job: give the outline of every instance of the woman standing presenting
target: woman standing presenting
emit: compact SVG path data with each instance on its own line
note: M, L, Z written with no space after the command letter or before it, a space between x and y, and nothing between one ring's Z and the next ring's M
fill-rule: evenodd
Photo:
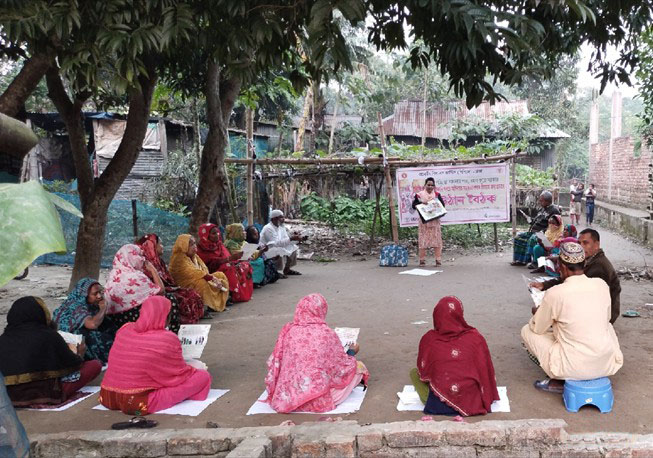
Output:
M419 265L422 266L426 265L425 257L427 248L434 248L436 264L436 266L441 266L442 241L441 232L441 227L439 219L434 219L425 223L420 214L418 238L419 258ZM415 195L412 207L415 208L420 204L426 204L437 198L444 208L444 202L441 196L435 189L435 182L434 178L430 177L425 180L425 188Z

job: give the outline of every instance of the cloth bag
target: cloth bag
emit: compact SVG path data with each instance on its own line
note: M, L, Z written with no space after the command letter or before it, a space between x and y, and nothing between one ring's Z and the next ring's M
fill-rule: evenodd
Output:
M408 250L404 247L400 245L392 244L383 246L380 253L379 264L380 266L389 267L404 267L408 265Z

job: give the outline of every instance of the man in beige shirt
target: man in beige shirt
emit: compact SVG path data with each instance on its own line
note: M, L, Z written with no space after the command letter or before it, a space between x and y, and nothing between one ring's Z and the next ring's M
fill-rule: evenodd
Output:
M623 364L623 357L614 329L610 323L611 305L609 286L601 278L588 278L583 272L585 257L583 249L578 243L563 243L560 250L560 274L564 282L547 290L541 304L528 324L523 327L521 333L522 339L528 351L537 361L546 374L551 378L535 382L535 387L544 391L562 393L565 379L588 380L615 374Z

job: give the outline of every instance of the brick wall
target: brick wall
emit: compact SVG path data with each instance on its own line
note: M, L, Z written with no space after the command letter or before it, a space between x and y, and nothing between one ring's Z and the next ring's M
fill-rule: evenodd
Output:
M633 208L646 209L650 202L649 195L649 165L651 161L651 153L643 145L639 158L634 155L633 139L629 137L618 137L613 140L612 191L612 198L608 200L608 175L609 141L592 145L590 155L590 170L589 183L594 183L597 190L597 199Z

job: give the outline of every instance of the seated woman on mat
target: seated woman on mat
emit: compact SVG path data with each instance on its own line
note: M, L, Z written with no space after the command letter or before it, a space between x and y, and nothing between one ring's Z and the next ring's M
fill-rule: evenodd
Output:
M531 273L546 273L546 275L553 277L560 277L559 268L559 257L560 247L562 243L573 242L578 244L577 235L577 231L574 225L569 224L564 226L563 232L561 236L553 245L554 245L550 250L546 259L550 260L553 264L553 268L551 265L546 265L540 268L532 270Z
M0 371L4 376L8 394L14 406L25 407L41 404L60 404L64 402L97 376L101 372L102 364L99 360L83 361L85 347L83 343L79 345L77 354L72 351L58 332L51 319L49 310L40 298L29 296L17 300L12 305L7 315L7 325L0 339Z
M203 224L199 230L199 240L197 250L197 254L205 264L210 272L214 272L218 271L224 273L229 283L231 298L234 302L243 302L251 299L251 291L253 288L251 276L251 267L247 261L238 261L242 255L241 247L242 243L236 249L232 250L228 249L227 244L222 243L220 232L218 227L213 224ZM226 227L229 229L232 225Z
M321 294L311 294L301 299L297 305L293 321L285 325L280 332L273 352L267 361L268 373L265 380L268 396L267 401L276 412L287 413L296 411L322 413L332 410L347 398L354 388L362 382L366 384L369 374L363 363L357 360L354 356L358 351L357 344L346 353L336 333L326 324L327 302Z
M245 232L246 236L245 241L252 244L258 245L259 249L253 255L249 262L252 268L252 278L255 287L263 286L267 284L276 282L279 277L275 262L266 258L264 254L268 249L268 246L260 244L260 234L256 226L252 225L247 227Z
M548 221L548 227L544 234L545 237L549 242L551 246L546 247L540 239L537 240L537 244L533 248L533 262L527 267L534 270L532 273L544 272L544 268L538 268L538 259L541 257L545 257L552 253L552 250L559 246L559 241L562 237L564 231L564 227L562 223L562 217L559 215L552 215Z
M70 333L84 336L86 351L84 357L87 360L97 359L104 363L108 361L109 352L114 339L117 328L111 319L106 316L107 308L101 285L96 279L84 278L79 280L64 302L53 312L53 319L59 330Z
M192 289L199 293L204 304L214 311L223 311L229 298L229 282L223 272L215 272L211 273L197 253L197 245L194 238L188 234L181 234L177 239L173 247L173 251L170 263L170 272L174 280L180 287Z
M107 313L118 327L137 320L140 312L141 305L148 297L166 294L165 286L154 266L145 259L143 251L139 245L127 244L120 248L113 260L113 266L106 284L106 295L108 306ZM171 295L173 300L170 330L176 333L180 327L179 311L174 296ZM149 272L150 277L144 273L145 269Z
M138 241L137 245L141 246L146 261L152 264L155 268L159 277L165 286L166 296L173 302L170 296L176 301L180 317L181 324L196 324L202 317L210 318L210 315L205 307L199 294L194 290L180 287L176 285L162 257L163 253L163 246L160 238L155 234L147 234ZM144 272L153 282L155 280L149 270L145 267Z
M427 332L420 341L417 363L417 369L413 369L409 375L425 407L424 412L430 414L471 416L489 413L492 402L499 399L491 356L485 340L477 330L467 324L463 316L463 303L455 296L446 296L439 301L433 312L434 329Z
M167 298L160 296L153 296L143 302L137 322L127 324L119 330L109 356L109 365L101 385L100 403L111 410L119 410L130 415L146 415L169 408L185 400L205 400L210 390L211 377L208 371L194 368L183 360L180 341L174 333L165 329L170 319L171 303Z

